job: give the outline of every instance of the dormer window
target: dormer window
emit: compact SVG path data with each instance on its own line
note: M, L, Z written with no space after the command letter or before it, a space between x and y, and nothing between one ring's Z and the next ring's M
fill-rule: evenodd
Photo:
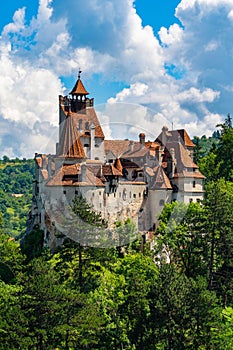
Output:
M80 132L82 129L82 119L79 119L78 124L78 128Z

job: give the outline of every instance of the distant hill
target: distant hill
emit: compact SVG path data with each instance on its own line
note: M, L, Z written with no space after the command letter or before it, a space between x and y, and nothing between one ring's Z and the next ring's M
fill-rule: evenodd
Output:
M32 186L34 174L34 159L10 159L5 156L0 161L0 176L1 180L0 185L0 211L2 218L0 224L3 231L11 236L16 237L21 235L24 231L26 227L26 222L27 214L30 209L32 194Z

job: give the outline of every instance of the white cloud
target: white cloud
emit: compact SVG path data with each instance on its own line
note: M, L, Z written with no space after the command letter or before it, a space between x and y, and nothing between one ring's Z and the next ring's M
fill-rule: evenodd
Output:
M117 94L115 98L110 98L108 101L109 103L113 103L125 101L126 98L129 103L131 95L132 96L134 101L135 99L135 97L144 96L144 93L145 95L149 87L145 84L141 83L135 83L130 86L130 88L125 88L120 92Z
M213 51L217 50L217 49L219 45L219 43L214 40L210 40L212 41L208 42L205 48L205 51Z
M212 102L217 98L219 97L220 93L217 91L213 91L212 89L208 88L207 88L202 91L199 90L199 89L192 87L190 89L182 92L177 95L177 100L179 101L186 102L186 101L202 103L205 102Z
M13 22L6 25L3 29L2 35L4 36L10 33L15 33L19 31L24 28L25 11L25 7L16 11L13 17Z
M170 26L169 29L168 29L164 27L161 28L158 34L159 34L160 39L164 45L172 45L174 42L177 46L177 43L181 41L183 36L183 30L179 25L175 23L175 24Z
M231 12L228 13L228 18L232 21L233 21L233 9L229 11Z

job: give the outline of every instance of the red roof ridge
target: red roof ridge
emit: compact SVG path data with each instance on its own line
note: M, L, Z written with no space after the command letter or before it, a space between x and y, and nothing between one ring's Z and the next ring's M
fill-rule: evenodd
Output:
M77 158L82 159L86 158L85 152L82 145L78 132L74 124L73 117L71 117L68 113L66 120L63 122L62 127L61 134L59 142L58 151L58 156L73 157Z
M75 85L70 93L72 95L87 95L89 94L85 88L80 78L79 77Z

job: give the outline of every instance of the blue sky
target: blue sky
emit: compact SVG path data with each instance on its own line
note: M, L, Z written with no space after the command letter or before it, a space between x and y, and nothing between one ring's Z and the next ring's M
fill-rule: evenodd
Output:
M131 137L136 139L139 132L143 130L150 139L158 135L163 125L185 128L191 136L211 135L216 125L222 121L228 113L232 113L233 73L232 69L233 53L232 33L233 29L233 0L88 0L84 1L78 0L9 0L1 4L0 32L0 156L33 157L34 152L50 151L51 135L56 134L58 118L58 95L68 93L75 82L79 66L82 70L82 79L91 97L95 98L96 109L104 127L106 137Z

